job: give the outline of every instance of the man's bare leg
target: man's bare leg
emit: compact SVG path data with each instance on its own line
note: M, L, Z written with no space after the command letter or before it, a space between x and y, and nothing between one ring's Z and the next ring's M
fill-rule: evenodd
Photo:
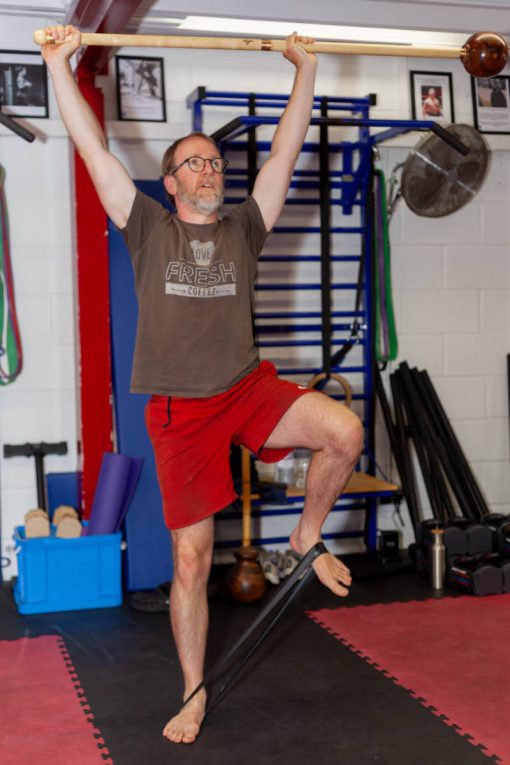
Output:
M297 446L311 449L314 453L307 473L304 508L300 520L290 536L290 544L297 553L304 554L320 540L322 526L332 507L343 490L359 457L361 451L363 430L359 418L344 406L322 394L316 393L303 396L292 405L282 418L264 445L269 448L281 448ZM348 594L346 587L352 583L348 567L331 554L318 556L313 565L316 573L321 582L340 597Z
M203 675L208 623L207 585L212 561L213 533L213 519L210 517L194 525L172 532L174 572L170 595L170 615L173 633L184 678L184 701L203 679ZM198 735L205 711L206 693L204 688L168 722L162 734L175 743L192 743Z

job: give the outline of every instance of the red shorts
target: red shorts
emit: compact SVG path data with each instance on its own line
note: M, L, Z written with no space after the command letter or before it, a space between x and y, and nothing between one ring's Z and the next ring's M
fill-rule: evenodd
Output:
M290 405L302 395L313 391L277 377L276 369L272 363L264 360L257 368L227 391L207 398L170 397L155 395L146 403L145 418L148 432L153 445L165 521L168 528L177 529L193 524L221 510L236 499L229 461L231 444L244 445L265 462L275 462L284 458L292 449L263 449L264 444Z

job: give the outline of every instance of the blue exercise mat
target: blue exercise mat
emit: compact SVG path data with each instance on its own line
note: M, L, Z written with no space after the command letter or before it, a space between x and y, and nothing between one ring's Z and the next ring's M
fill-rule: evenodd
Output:
M46 473L47 500L48 512L51 519L56 508L61 505L66 505L74 508L78 511L81 506L81 473L76 471L70 472L62 472Z
M164 524L161 499L157 478L152 446L145 428L144 411L148 396L129 392L138 310L134 287L133 269L123 238L114 225L110 223L109 232L110 287L113 384L117 445L120 453L143 459L143 466L124 523L123 529L127 545L124 561L124 571L125 585L128 590L149 590L171 580L173 572L170 536ZM164 202L164 190L160 181L136 182L139 189Z

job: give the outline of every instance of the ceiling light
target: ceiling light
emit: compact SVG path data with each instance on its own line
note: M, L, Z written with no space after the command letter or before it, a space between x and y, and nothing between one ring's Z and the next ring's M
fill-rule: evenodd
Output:
M465 34L443 33L435 31L429 32L418 30L389 29L383 28L346 26L322 24L309 24L297 22L286 22L248 19L190 15L180 19L161 17L145 17L143 21L148 24L154 23L171 26L177 31L193 31L205 33L209 35L222 34L249 36L259 36L269 38L284 37L295 29L301 34L320 40L358 41L365 42L399 44L406 44L461 47L465 41Z

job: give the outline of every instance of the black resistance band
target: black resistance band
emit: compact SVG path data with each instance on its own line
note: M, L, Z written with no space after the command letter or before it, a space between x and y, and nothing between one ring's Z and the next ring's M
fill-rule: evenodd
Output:
M288 607L295 599L299 593L315 574L312 565L317 557L328 552L324 544L320 541L306 553L293 571L258 616L255 621L238 640L225 656L221 658L205 676L202 682L198 685L184 702L184 706L207 684L217 679L227 663L232 657L246 642L267 618L271 614L271 619L253 645L231 670L217 694L212 698L207 706L205 716L215 707L225 692L258 648ZM277 611L276 606L281 603Z

